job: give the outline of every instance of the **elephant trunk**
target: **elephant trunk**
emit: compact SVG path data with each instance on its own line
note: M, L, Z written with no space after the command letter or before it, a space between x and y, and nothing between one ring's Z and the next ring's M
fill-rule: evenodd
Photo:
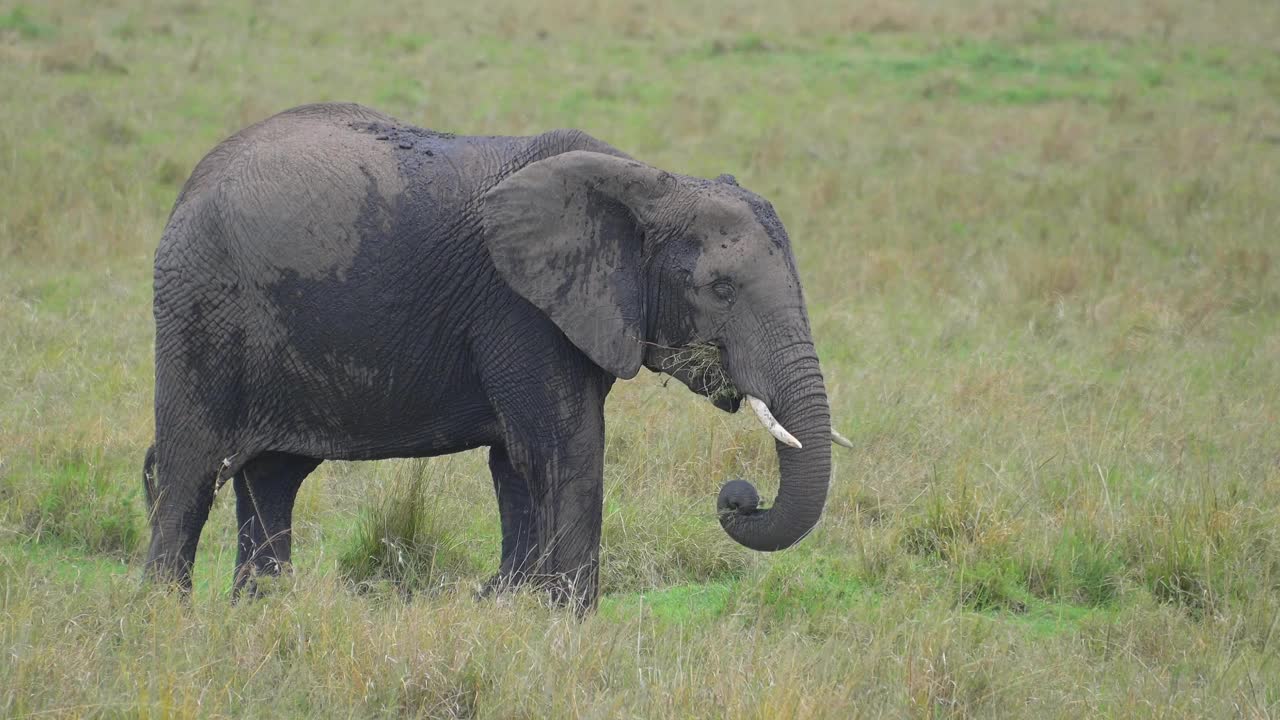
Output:
M760 551L774 551L789 547L809 533L820 519L827 495L831 470L831 423L826 391L816 356L809 345L809 353L797 359L790 359L785 368L777 372L764 401L780 425L798 441L800 448L775 440L781 476L778 496L773 506L765 510L758 510L758 495L754 487L742 480L730 481L722 489L717 503L721 525L734 540L749 548Z

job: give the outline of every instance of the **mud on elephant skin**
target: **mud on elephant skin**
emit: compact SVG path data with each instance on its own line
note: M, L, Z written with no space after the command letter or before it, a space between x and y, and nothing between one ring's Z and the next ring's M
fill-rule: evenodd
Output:
M777 439L781 490L771 509L759 510L754 489L735 482L721 495L720 522L733 540L760 551L779 550L797 542L817 524L827 495L832 437L827 398L789 238L771 205L727 176L708 180L659 171L578 130L557 130L529 137L466 137L420 129L359 105L322 104L294 108L250 127L219 144L199 163L177 199L156 252L154 290L156 333L155 441L143 468L153 531L146 565L151 577L188 588L198 541L217 488L230 479L236 492L239 535L236 588L289 562L293 499L306 476L323 460L434 456L487 446L504 538L496 588L538 581L566 601L590 608L596 598L601 521L605 399L616 378L632 379L641 367L669 373L728 412L747 402Z

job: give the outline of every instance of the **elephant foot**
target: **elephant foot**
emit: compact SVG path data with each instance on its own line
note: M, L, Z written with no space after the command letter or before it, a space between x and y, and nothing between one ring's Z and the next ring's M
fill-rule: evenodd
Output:
M291 586L293 575L292 565L288 563L279 563L273 560L261 567L254 564L243 565L236 570L231 596L233 604L256 600Z
M547 594L553 607L571 609L578 617L583 617L593 610L596 604L598 591L594 575L587 576L577 573L560 573L546 577L540 586Z
M571 608L579 615L583 615L593 608L596 600L594 582L589 586L584 584L585 578L576 578L566 574L540 574L520 573L515 575L502 573L497 573L479 587L475 593L476 600L492 598L502 595L513 593L523 588L533 589L541 593L549 606L560 608Z
M500 572L495 574L486 581L476 590L476 599L493 597L500 594L512 593L529 582L529 576L525 573L510 573Z

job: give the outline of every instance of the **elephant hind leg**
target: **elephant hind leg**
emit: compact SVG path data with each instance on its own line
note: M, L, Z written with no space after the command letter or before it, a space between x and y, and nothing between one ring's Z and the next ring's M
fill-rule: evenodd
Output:
M291 558L292 513L298 491L305 477L320 464L321 460L287 453L270 451L261 453L247 462L233 479L237 502L238 549L233 591L238 595L242 592L256 593L254 578L260 574L278 575Z
M152 533L146 564L146 575L159 583L173 585L185 592L191 590L191 575L200 536L213 502L221 460L211 453L199 453L175 447L167 443L160 443L149 450L144 465L144 481L147 492Z

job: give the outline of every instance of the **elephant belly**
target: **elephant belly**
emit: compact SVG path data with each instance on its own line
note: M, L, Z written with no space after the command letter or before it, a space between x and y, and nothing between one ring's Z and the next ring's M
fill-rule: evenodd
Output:
M274 345L254 364L261 372L250 371L254 400L247 419L261 441L274 449L330 459L365 459L434 456L491 444L497 439L497 420L460 348L435 352L423 344L373 331L382 324L368 322L361 326L294 327L293 341Z

